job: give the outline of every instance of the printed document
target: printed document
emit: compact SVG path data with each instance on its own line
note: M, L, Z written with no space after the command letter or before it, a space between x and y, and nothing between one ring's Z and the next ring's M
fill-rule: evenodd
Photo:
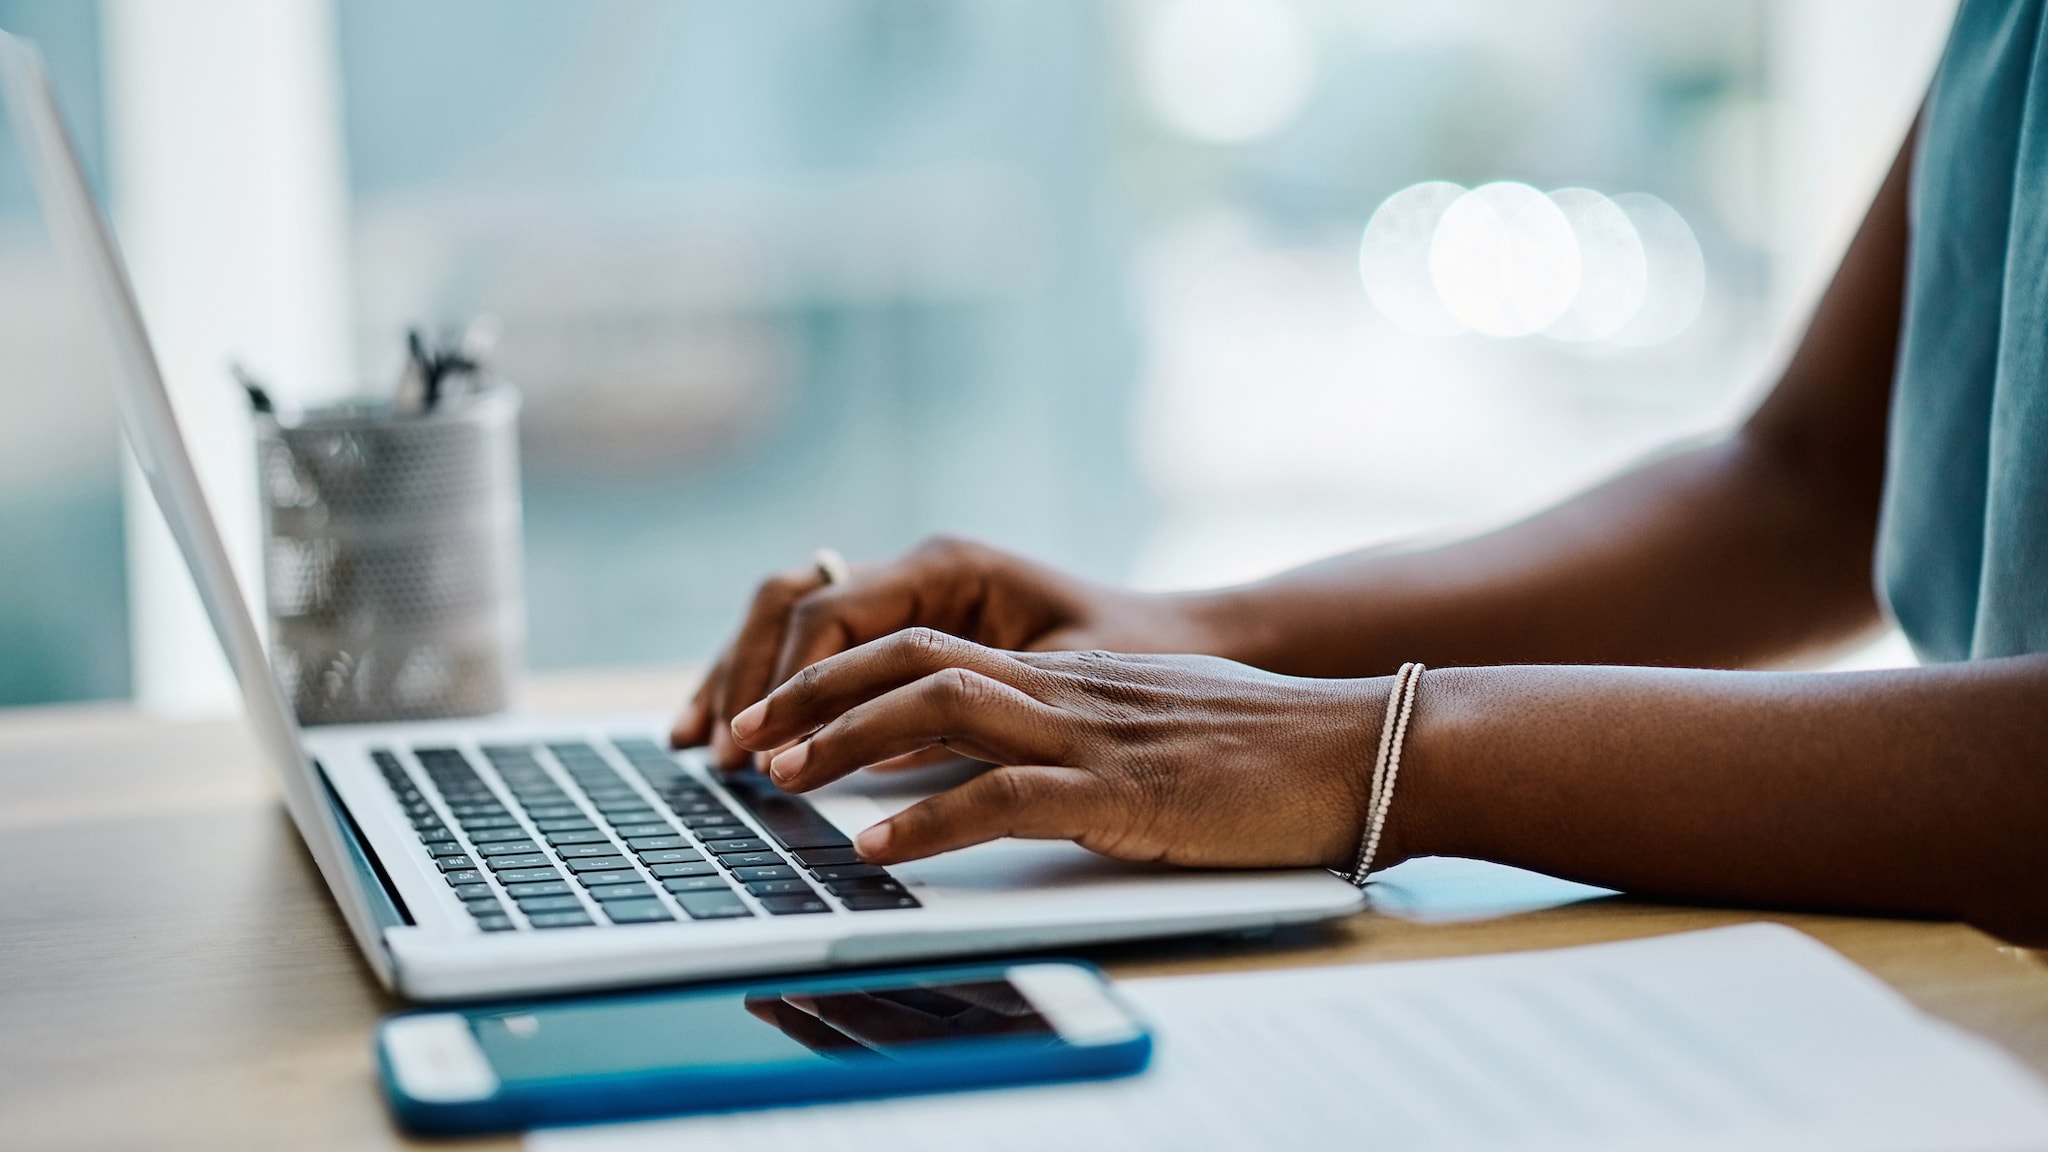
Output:
M1580 1149L1911 1150L2048 1149L2048 1095L2030 1073L1997 1047L1920 1012L1887 986L1811 938L1781 925L1759 924L1555 951L1414 962L1128 981L1119 990L1150 1022L1157 1046L1151 1068L1134 1078L797 1107L531 1133L534 1152L828 1152L832 1150L1130 1152L1205 1149L1575 1150Z

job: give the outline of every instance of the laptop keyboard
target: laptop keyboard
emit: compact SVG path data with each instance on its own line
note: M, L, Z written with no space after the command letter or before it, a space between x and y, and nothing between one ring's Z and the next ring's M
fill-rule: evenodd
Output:
M505 791L494 790L464 752L447 746L412 749L431 786L423 789L389 749L371 753L441 874L485 932L718 919L918 908L920 904L894 876L859 860L849 839L804 800L783 792L752 768L718 779L752 825L652 739L620 738L611 743L645 789L628 779L593 745L578 741L486 746L480 750ZM552 759L566 781L550 772L542 756Z

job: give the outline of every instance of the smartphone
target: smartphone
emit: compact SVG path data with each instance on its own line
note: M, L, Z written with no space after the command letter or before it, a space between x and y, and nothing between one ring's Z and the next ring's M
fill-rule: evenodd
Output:
M453 1134L853 1097L1129 1074L1144 1068L1152 1049L1149 1034L1096 968L1061 961L783 979L393 1015L378 1028L376 1051L386 1095L402 1125L419 1133Z

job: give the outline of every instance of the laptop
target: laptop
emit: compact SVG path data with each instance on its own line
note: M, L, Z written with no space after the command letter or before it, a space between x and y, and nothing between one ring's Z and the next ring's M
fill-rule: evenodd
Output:
M1324 870L1209 872L1113 862L1066 842L1002 841L885 869L860 862L849 835L975 770L966 764L851 778L801 798L784 794L757 772L719 773L697 752L668 750L663 716L518 717L301 729L290 711L202 491L110 229L90 193L33 46L0 32L0 80L59 253L101 312L116 365L118 404L125 433L190 571L237 680L262 752L278 775L289 812L368 963L384 985L413 1000L436 1001L583 990L1272 927L1348 915L1364 903L1360 891Z

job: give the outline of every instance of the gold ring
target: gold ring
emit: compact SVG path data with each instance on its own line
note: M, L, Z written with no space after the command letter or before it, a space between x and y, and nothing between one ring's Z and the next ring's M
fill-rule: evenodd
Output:
M847 583L851 577L850 566L841 553L832 547L820 547L813 554L811 558L813 566L828 586Z

